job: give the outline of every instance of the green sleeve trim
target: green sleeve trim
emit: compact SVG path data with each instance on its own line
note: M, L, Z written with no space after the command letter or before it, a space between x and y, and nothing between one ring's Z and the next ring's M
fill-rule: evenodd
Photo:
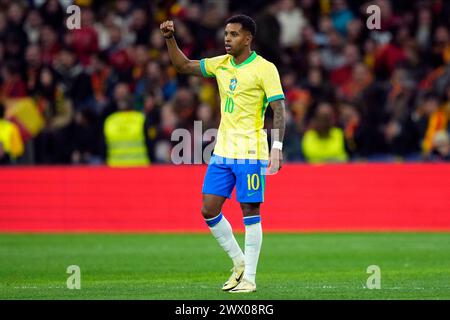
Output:
M206 63L205 59L201 59L200 62L200 68L202 73L204 77L214 77L214 75L208 74L206 70L206 66L205 62Z
M277 100L285 99L284 94L279 94L281 95L276 95L269 98L267 100L269 103Z
M265 95L264 94L262 109L261 113L261 117L264 118L265 112L268 105L267 99Z

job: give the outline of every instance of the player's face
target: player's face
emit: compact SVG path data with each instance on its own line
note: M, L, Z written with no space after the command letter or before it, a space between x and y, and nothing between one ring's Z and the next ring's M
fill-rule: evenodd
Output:
M251 37L250 33L242 28L241 23L230 23L226 25L224 33L225 49L227 53L234 56L238 56L246 46L250 45Z

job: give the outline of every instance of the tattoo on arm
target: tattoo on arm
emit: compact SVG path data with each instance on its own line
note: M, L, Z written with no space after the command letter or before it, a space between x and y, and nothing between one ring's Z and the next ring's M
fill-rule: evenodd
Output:
M284 135L285 129L285 105L284 100L278 100L270 102L270 105L274 113L273 124L273 129L275 129L274 134L272 137L272 140L277 141L283 142Z
M186 65L185 73L188 74L198 76L203 76L200 66L200 61L198 60L190 60Z

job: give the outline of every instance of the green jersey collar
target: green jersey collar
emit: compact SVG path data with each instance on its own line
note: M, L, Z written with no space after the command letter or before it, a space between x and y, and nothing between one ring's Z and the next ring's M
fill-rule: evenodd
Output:
M234 61L234 57L232 57L230 61L231 61L232 66L236 67L237 68L241 67L252 62L257 56L256 52L254 51L252 51L251 55L244 61L241 63L237 65L236 65Z

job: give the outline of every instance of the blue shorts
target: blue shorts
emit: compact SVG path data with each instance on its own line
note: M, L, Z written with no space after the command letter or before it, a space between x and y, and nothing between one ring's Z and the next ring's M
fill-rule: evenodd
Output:
M236 193L238 202L245 203L259 203L264 201L265 180L268 161L264 160L234 159L221 157L213 154L210 161L204 180L202 191L203 194L211 194L231 198L232 189L236 186Z

